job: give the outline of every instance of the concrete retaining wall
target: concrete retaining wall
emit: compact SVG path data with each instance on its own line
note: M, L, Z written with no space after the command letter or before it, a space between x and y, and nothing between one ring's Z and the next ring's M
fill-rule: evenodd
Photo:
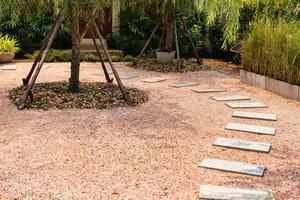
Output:
M300 87L296 85L291 84L281 81L270 78L267 77L262 75L242 70L241 69L240 74L240 80L245 83L262 88L266 90L270 91L282 96L292 99L300 101Z

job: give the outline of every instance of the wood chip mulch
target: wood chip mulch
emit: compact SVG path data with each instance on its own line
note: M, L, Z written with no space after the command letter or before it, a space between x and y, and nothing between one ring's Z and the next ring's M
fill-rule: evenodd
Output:
M34 102L27 105L26 109L40 109L44 110L55 109L72 109L76 108L81 109L104 109L128 106L121 93L118 86L114 84L104 83L99 82L95 83L81 83L79 93L70 93L68 90L68 82L64 81L59 82L43 83L35 84L33 90L34 98ZM138 106L148 100L148 97L146 93L135 88L126 88L128 94L132 102L131 106ZM15 88L8 92L10 98L16 106L19 106L22 97L24 93L24 88L23 86Z
M178 71L175 59L174 63L166 64L161 64L156 61L156 59L148 59L146 60L142 60L136 65L131 65L129 66L138 69L142 69L148 71L153 71L167 73L173 72L178 73L192 72L204 70L206 68L204 65L200 65L195 61L187 60L183 60L183 65L179 71Z

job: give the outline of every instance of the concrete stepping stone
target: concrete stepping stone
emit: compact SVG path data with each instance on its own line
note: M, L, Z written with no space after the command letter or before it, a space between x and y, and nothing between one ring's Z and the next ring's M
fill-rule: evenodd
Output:
M260 113L250 112L234 111L233 113L233 117L241 118L252 119L264 120L273 121L277 121L277 115L275 114Z
M105 76L104 72L100 72L102 73L97 73L93 75L97 76ZM112 71L108 71L108 75L110 75L114 73Z
M181 83L176 83L168 86L172 87L177 88L189 87L197 85L199 85L199 83L193 82L179 82Z
M5 70L16 70L17 69L17 65L5 65L0 69Z
M241 140L237 139L229 138L217 138L213 145L218 146L232 148L244 150L247 150L259 152L264 152L266 153L270 151L271 145L266 143L262 143L250 141Z
M276 131L276 128L260 126L252 125L243 124L235 123L228 123L225 128L227 130L239 131L252 133L268 135L275 135Z
M221 92L225 92L225 90L223 89L217 89L219 88L211 89L201 89L197 88L199 89L193 89L191 90L197 93L214 93Z
M210 97L213 99L217 101L233 101L246 100L250 100L250 98L246 96L217 96L215 97Z
M167 78L159 77L154 77L150 78L142 80L142 82L149 83L155 83L162 82L167 80Z
M269 107L264 104L260 102L244 102L242 103L226 103L224 104L230 107L230 108L237 109L243 109L258 108L265 108Z
M140 75L133 73L129 73L125 75L120 75L120 79L127 80L136 78Z
M247 163L238 162L234 161L220 160L216 159L212 159L208 158L210 159L206 159L199 164L199 167L224 171L238 173L250 175L261 176L263 176L265 169L265 167L266 166Z
M242 188L226 187L222 186L206 185L201 185L199 191L199 198L202 199L226 200L275 200L275 196L274 195L271 191L259 189Z

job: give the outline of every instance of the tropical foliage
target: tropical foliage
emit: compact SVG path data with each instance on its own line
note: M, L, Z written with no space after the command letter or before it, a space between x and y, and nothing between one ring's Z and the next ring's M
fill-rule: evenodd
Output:
M241 11L246 8L251 8L255 10L255 16L253 16L257 18L272 19L276 19L281 18L292 19L299 18L300 14L298 10L300 4L298 0L220 0L216 1L212 0L199 0L197 3L198 8L206 13L207 13L207 24L212 25L219 20L224 21L225 25L224 32L224 39L223 48L226 48L228 44L233 44L237 42L240 38L239 36Z
M146 39L150 34L151 28L154 22L154 19L140 11L135 11L125 10L120 12L119 19L120 29L120 34L115 36L113 39L114 40L114 44L118 49L123 50L125 55L129 54L132 55L138 55L138 54L142 48L143 44L142 41Z

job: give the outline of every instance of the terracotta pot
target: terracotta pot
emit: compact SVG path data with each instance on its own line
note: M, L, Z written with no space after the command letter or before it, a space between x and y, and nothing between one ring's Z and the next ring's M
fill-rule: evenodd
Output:
M173 61L175 57L175 51L170 52L166 52L156 51L156 53L157 61L162 64L167 64L173 62Z
M0 63L8 63L12 62L15 56L15 53L0 53Z

